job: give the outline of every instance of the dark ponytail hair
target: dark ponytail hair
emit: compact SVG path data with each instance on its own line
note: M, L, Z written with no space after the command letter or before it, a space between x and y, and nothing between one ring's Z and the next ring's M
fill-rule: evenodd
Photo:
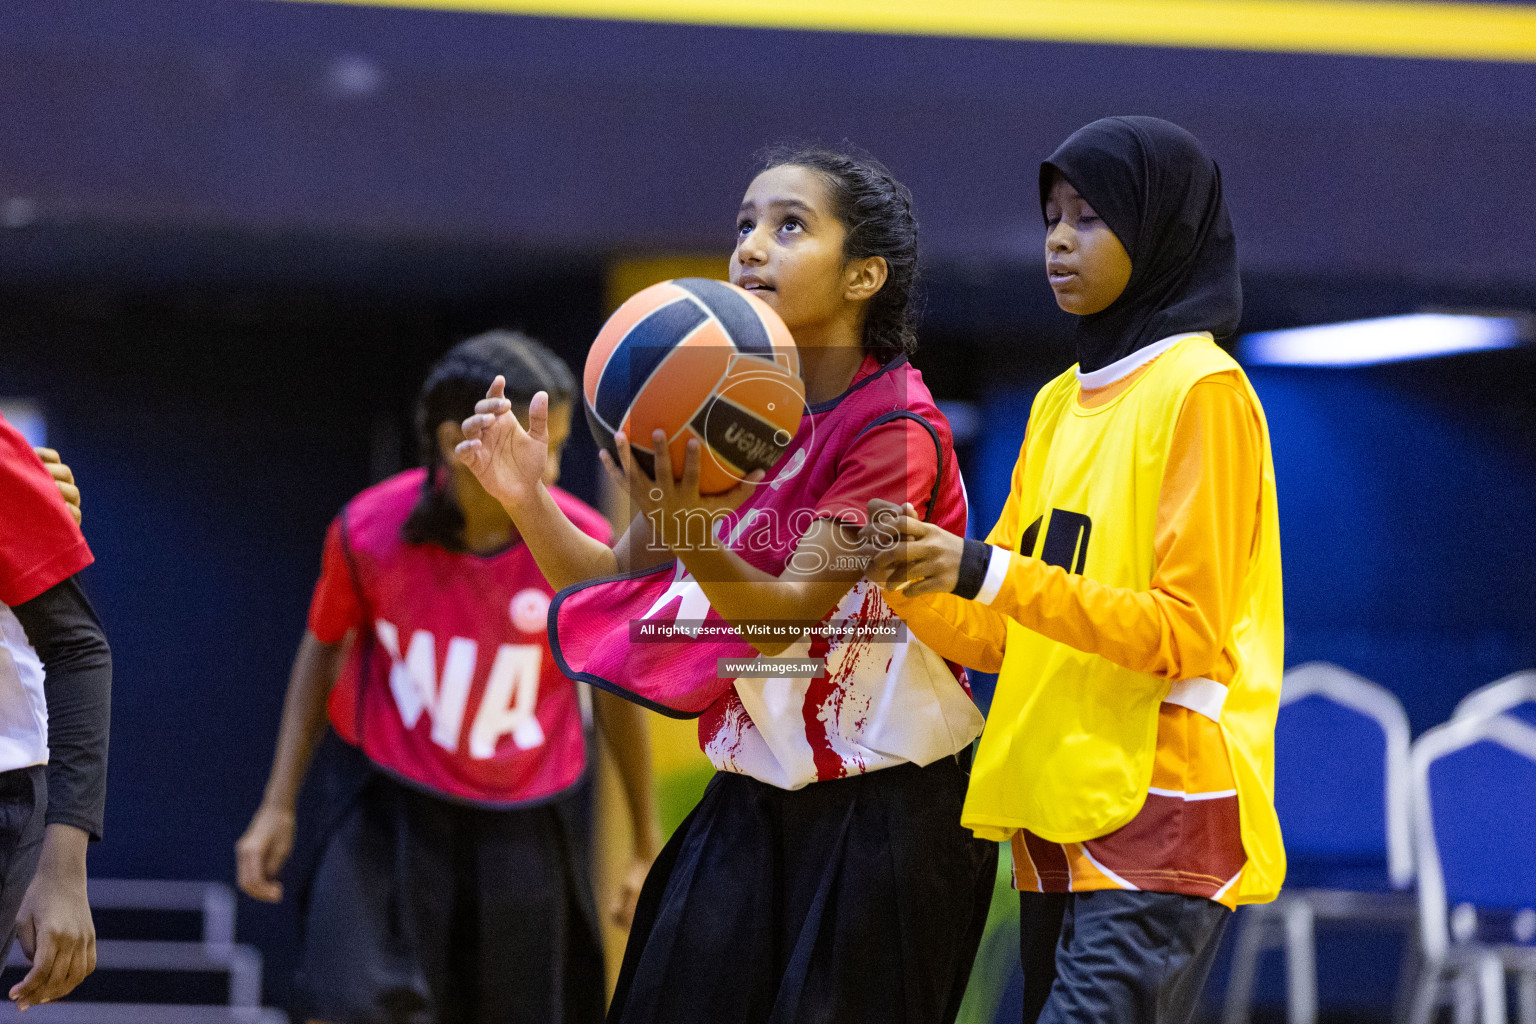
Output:
M913 211L911 193L882 163L866 153L849 147L837 150L825 148L777 146L762 154L763 169L787 165L804 167L820 172L829 185L835 214L846 230L844 253L847 259L883 257L889 272L883 287L870 299L863 335L863 348L884 363L900 355L911 355L917 347L914 302L918 255L917 238L918 224Z
M447 352L431 370L418 397L415 418L420 465L427 469L420 497L401 529L401 537L410 544L434 543L451 551L463 551L464 516L450 488L450 468L440 455L437 428L445 421L458 423L472 415L477 401L483 397L498 373L506 378L506 394L516 410L525 410L536 391L547 391L551 407L570 402L575 394L575 383L568 365L547 347L519 332L495 330L462 341Z

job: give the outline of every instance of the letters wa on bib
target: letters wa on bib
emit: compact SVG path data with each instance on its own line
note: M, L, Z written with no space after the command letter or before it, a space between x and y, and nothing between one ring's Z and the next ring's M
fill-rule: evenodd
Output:
M451 797L495 807L551 799L581 779L586 766L582 708L576 688L563 676L550 655L546 619L552 592L524 544L487 556L404 542L399 532L419 493L424 471L412 469L361 493L331 526L309 620L311 631L324 642L337 643L353 628L360 632L329 701L329 718L338 735L388 772ZM607 540L607 521L573 497L554 488L556 502L586 534Z

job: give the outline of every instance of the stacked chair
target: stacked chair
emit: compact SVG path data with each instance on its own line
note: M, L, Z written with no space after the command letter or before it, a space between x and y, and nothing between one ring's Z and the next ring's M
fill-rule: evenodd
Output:
M1421 936L1426 961L1413 1002L1410 1024L1430 1024L1440 1003L1449 995L1456 1024L1505 1024L1508 1020L1508 976L1517 976L1519 1024L1536 1024L1536 726L1536 673L1526 671L1469 694L1450 721L1426 732L1413 746L1414 826L1420 877Z
M40 1024L288 1024L282 1011L261 1006L262 959L255 947L235 943L235 894L229 886L216 882L169 880L91 878L87 888L92 909L154 914L199 914L202 934L194 941L98 940L97 972L182 972L223 975L228 978L228 1002L217 1005L88 1002L70 998L28 1009L24 1019ZM7 966L26 966L18 946L12 945Z
M1284 949L1287 972L1287 1015L1289 1024L1316 1024L1318 1009L1314 934L1319 921L1395 926L1411 932L1418 913L1410 888L1414 879L1411 821L1410 732L1403 706L1390 691L1331 664L1309 663L1288 671L1283 682L1276 736L1276 801L1289 862L1286 887L1276 902L1246 907L1241 911L1222 1024L1247 1024L1259 958L1267 949ZM1398 1006L1405 1005L1417 952L1411 940Z
M1511 675L1473 691L1460 701L1454 712L1454 718L1484 718L1502 714L1508 714L1536 727L1536 670L1528 670Z
M1321 921L1416 925L1419 941L1410 943L1393 1019L1411 1024L1431 1024L1448 1004L1454 1024L1510 1024L1509 981L1514 978L1518 1024L1536 1024L1536 671L1519 672L1468 694L1449 721L1425 733L1410 746L1408 719L1390 691L1332 665L1311 662L1286 673L1276 731L1276 799L1289 861L1287 885L1275 903L1243 908L1223 1017L1224 1024L1247 1024L1258 959L1267 949L1285 950L1288 1024L1315 1024L1317 1013L1314 926ZM1417 898L1407 891L1417 880Z

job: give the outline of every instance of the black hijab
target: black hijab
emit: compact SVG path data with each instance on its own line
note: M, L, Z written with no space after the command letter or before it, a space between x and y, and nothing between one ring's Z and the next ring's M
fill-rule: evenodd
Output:
M1234 234L1222 194L1219 170L1191 133L1167 121L1142 115L1102 118L1076 131L1041 165L1039 183L1042 213L1055 170L1061 174L1093 208L1121 242L1131 259L1132 272L1125 290L1106 310L1079 318L1074 341L1082 373L1102 368L1155 341L1185 332L1208 331L1219 339L1231 334L1238 324L1242 301Z

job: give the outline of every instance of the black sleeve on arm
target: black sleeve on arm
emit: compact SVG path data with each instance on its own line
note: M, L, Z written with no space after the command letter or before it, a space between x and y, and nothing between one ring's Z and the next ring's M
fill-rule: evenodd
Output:
M100 839L103 829L111 695L111 653L99 621L74 577L69 577L32 600L11 608L44 665L49 747L47 823L69 824L85 831L94 839Z
M983 587L993 549L989 544L973 539L966 539L964 543L962 558L958 570L957 581L951 592L957 596L967 600L973 600Z

